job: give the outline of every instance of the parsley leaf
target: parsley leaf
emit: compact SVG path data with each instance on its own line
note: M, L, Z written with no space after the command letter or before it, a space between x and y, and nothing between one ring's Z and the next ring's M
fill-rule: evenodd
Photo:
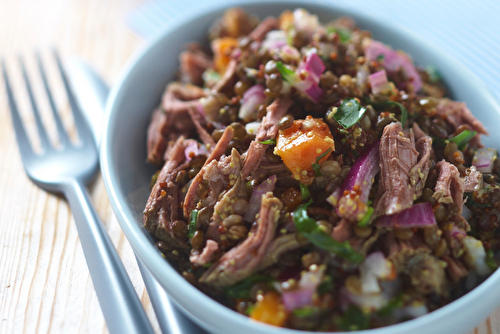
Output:
M333 116L338 123L344 128L347 129L351 127L359 121L364 114L366 110L356 99L352 98L353 99L345 99L340 106L337 111Z

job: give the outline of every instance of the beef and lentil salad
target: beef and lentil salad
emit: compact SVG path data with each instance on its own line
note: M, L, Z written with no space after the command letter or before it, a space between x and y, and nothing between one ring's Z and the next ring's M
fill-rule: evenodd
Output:
M214 23L209 32L210 50L193 42L180 56L179 80L168 84L159 106L153 113L148 132L148 162L161 168L152 178L152 190L144 211L144 224L157 241L158 249L191 284L225 305L256 320L278 326L304 330L335 331L381 327L421 316L446 304L474 288L497 268L496 253L499 247L500 167L495 149L482 147L480 136L488 132L463 103L449 99L436 69L416 67L408 55L374 39L369 31L359 29L350 18L342 17L325 24L303 9L283 12L278 18L268 17L262 21L238 8L232 8Z

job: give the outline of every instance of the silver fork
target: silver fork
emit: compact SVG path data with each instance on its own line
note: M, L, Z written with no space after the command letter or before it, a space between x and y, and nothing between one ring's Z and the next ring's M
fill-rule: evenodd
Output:
M51 108L62 148L56 148L51 144L47 133L43 125L22 57L18 57L28 93L43 152L39 154L34 152L19 113L8 76L4 60L1 61L12 119L21 156L26 173L35 184L50 192L63 193L71 206L83 250L96 293L108 328L111 333L154 333L144 310L123 265L92 204L86 186L98 170L98 152L91 132L76 103L57 53L54 49L54 55L68 97L79 139L79 144L73 144L63 126L52 96L40 55L36 54L37 62Z

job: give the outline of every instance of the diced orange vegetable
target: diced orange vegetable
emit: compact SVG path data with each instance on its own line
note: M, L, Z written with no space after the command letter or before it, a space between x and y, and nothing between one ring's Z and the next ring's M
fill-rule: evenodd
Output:
M272 291L264 294L262 299L258 301L253 308L250 314L250 318L259 321L276 326L282 326L286 320L287 316L286 312L279 296L276 292Z
M292 12L288 10L284 10L286 11L283 11L279 18L279 21L280 29L284 31L285 31L289 30L287 29L293 26L294 17Z
M296 120L289 129L280 130L277 137L277 143L274 153L280 156L287 167L293 174L294 178L307 185L312 183L314 177L313 164L317 162L320 163L326 160L335 148L333 137L326 123L321 119L315 119L308 115L305 120ZM318 161L317 160L321 155L325 153L328 149L332 149Z
M212 41L211 46L212 50L214 54L214 59L215 69L222 75L224 74L227 67L231 59L230 56L231 52L238 46L238 40L235 38L227 37L219 38Z

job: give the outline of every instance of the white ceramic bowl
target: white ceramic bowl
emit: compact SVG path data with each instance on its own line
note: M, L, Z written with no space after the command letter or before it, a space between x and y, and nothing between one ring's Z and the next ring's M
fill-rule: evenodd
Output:
M208 28L214 20L222 14L225 8L219 7L196 16L187 17L184 21L170 28L136 55L128 64L111 92L107 107L107 118L101 152L102 173L113 209L122 228L134 250L173 299L190 318L212 333L229 333L250 334L261 333L292 334L298 331L270 326L254 321L227 308L213 300L189 284L165 261L142 225L142 212L149 193L150 178L155 169L146 163L146 132L152 110L157 106L166 84L172 80L178 68L178 56L187 41L205 41ZM455 99L465 101L474 114L483 122L491 133L491 137L484 140L487 145L499 148L499 134L495 128L500 122L499 106L496 101L476 76L456 61L410 32L390 24L340 8L325 2L287 1L252 1L239 3L242 8L263 18L269 15L279 15L283 10L302 7L318 15L322 23L343 15L352 16L360 27L372 31L375 38L411 54L417 64L432 64L438 68ZM380 329L368 330L363 333L464 333L471 329L500 305L500 270L496 272L470 293L440 309L417 319Z

